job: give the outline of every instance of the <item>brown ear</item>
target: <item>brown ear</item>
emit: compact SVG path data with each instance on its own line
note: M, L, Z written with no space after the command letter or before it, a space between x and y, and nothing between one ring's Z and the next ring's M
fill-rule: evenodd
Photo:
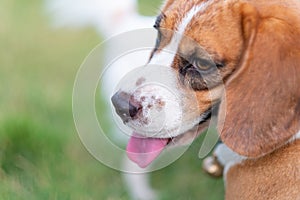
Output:
M246 4L241 6L241 16L242 26L245 48L240 62L232 76L225 84L225 92L220 107L219 116L220 118L218 127L221 138L224 143L236 152L242 155L250 157L258 157L266 154L281 146L291 138L291 136L300 130L300 39L299 41L300 30L299 25L300 21L298 16L288 12L274 12L277 16L259 17L261 16L253 5Z

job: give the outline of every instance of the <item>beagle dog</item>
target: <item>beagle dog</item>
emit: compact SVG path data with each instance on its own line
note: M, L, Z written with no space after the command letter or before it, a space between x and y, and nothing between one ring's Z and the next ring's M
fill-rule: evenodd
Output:
M127 149L129 158L142 167L148 166L165 147L194 136L188 131L197 128L199 133L207 127L212 116L212 108L218 108L218 122L217 127L222 143L215 151L218 161L224 165L224 175L226 191L225 198L230 200L243 199L273 199L300 199L300 57L300 0L167 0L154 26L158 32L156 44L145 69L158 69L154 65L165 68L156 74L163 79L168 88L173 86L174 96L160 85L142 84L148 80L147 73L136 77L131 84L124 85L112 98L113 105L124 123L135 130L128 144ZM148 154L139 157L139 153ZM193 94L195 98L188 96Z

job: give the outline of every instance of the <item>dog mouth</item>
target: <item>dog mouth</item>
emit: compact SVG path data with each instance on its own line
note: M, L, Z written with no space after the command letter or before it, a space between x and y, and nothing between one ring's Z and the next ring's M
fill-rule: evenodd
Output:
M154 138L144 137L135 132L134 132L130 139L129 140L126 150L128 158L137 164L142 168L144 168L151 164L160 154L172 140L174 138Z
M216 101L211 101L207 103L203 103L200 110L199 103L194 91L178 85L177 79L169 80L168 78L178 76L172 71L156 74L162 70L156 70L154 75L160 79L157 81L150 79L138 87L124 86L124 88L120 89L112 96L111 100L116 113L127 127L133 131L126 148L127 157L142 168L149 166L167 147L174 146L188 146L200 134L199 127L203 129L208 127L206 122L210 120ZM160 80L168 80L165 84L159 82Z
M126 152L129 159L136 163L136 164L142 168L147 168L163 151L163 150L170 146L174 146L186 143L190 144L198 135L200 135L207 126L207 124L211 117L211 108L202 114L206 116L196 126L188 131L177 136L168 138L162 138L146 137L134 131L130 138L126 148Z

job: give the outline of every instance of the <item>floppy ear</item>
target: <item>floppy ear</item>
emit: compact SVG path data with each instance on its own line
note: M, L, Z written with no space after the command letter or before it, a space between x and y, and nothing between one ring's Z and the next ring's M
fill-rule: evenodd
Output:
M299 17L285 12L281 13L277 11L273 11L277 16L261 17L255 7L247 3L241 6L241 24L244 42L244 49L241 60L235 71L230 78L225 84L225 92L220 107L219 116L223 117L224 121L220 120L218 127L222 141L233 150L242 155L250 157L258 157L266 154L281 146L290 139L293 134L297 133L300 129L300 42L299 37L300 33L299 22Z

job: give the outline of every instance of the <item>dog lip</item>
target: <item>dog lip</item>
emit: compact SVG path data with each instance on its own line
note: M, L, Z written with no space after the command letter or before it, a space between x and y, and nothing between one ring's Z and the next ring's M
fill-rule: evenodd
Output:
M200 120L201 121L197 124L200 125L201 125L201 124L206 122L210 119L212 115L212 111L210 110L213 108L211 108L209 109L203 113L204 118Z
M200 125L206 122L212 118L210 117L217 115L219 109L220 103L219 101L218 101L209 108L202 114L203 118L199 121L198 125Z

